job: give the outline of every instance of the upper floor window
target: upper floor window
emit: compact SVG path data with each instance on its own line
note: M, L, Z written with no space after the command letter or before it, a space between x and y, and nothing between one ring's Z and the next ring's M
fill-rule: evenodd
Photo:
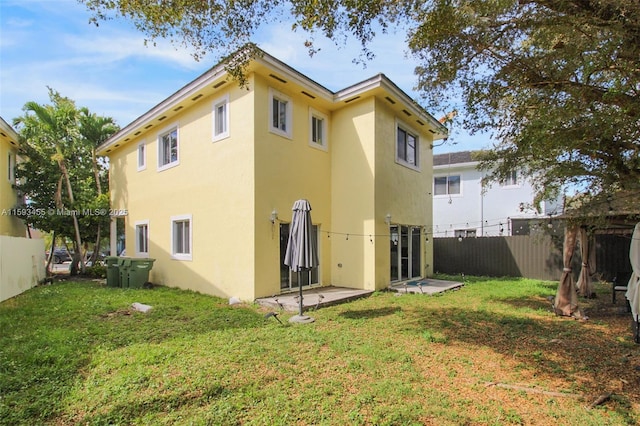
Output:
M179 152L178 129L174 127L173 129L159 136L158 145L158 169L162 170L179 164Z
M311 146L312 146L326 150L328 145L328 131L327 127L328 123L328 117L320 112L310 108L309 120L310 136L310 142Z
M228 95L213 102L213 141L220 140L229 137L229 98Z
M517 171L511 171L505 179L501 181L501 185L504 186L517 186L518 184L518 176Z
M410 132L398 125L397 130L396 158L398 162L417 168L419 164L419 144L418 137Z
M146 169L146 146L144 142L142 142L138 144L137 153L137 170L140 171Z
M291 98L275 90L271 89L269 90L270 108L270 121L269 127L271 132L275 133L288 138L292 138L292 103Z
M444 176L434 177L434 196L443 195L453 195L461 193L461 180L460 175L454 175L450 176Z

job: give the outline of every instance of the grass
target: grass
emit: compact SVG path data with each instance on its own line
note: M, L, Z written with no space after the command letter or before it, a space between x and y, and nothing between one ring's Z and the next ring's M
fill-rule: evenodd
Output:
M622 304L612 307L607 287L598 284L599 298L579 301L592 319L582 322L553 316L547 297L555 295L556 283L522 279L469 278L461 290L433 296L379 292L368 298L314 311L315 324L291 325L286 321L291 314L281 313L284 327L255 305L229 306L226 300L175 289L132 290L114 289L93 281L65 282L39 287L0 304L0 425L127 425L131 424L258 425L505 425L630 425L640 422L640 352L629 331L630 320ZM613 394L607 402L589 410L588 405L604 392ZM133 301L154 306L147 315L131 310Z

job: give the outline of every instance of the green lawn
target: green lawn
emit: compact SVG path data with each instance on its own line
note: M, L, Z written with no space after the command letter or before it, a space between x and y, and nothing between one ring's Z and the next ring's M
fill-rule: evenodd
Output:
M598 285L599 299L580 301L592 318L584 322L553 316L547 297L555 295L556 283L522 279L469 279L463 289L435 296L376 293L369 298L312 312L316 323L291 325L286 320L294 313L281 313L284 327L255 305L229 306L226 300L175 289L129 290L109 288L95 281L61 282L36 288L0 304L0 425L128 425L132 424L259 425L425 425L511 425L619 425L640 423L640 353L632 338L623 304L612 308L607 287ZM154 306L146 315L129 308L134 301ZM612 395L605 403L589 409L588 405L604 392Z

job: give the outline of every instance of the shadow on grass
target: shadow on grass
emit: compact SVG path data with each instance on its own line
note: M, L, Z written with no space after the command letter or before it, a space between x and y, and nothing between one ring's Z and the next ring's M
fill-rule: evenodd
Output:
M349 310L339 313L339 315L345 318L350 319L368 319L382 317L392 315L402 310L400 307L384 307L382 308L369 309L357 310Z
M626 383L638 383L638 366L630 365L632 344L624 340L631 335L624 326L620 327L620 316L596 316L587 321L579 321L569 318L556 316L550 310L551 303L543 298L522 297L500 300L516 308L513 315L481 310L468 310L461 307L418 309L412 319L408 318L404 330L419 335L429 330L441 333L448 342L460 342L464 345L475 345L489 348L493 351L517 362L521 368L533 371L536 377L547 378L551 381L559 379L565 381L567 389L572 389L593 400L599 395L613 391L618 402L614 409L630 419L634 416L632 411L627 412L624 408L640 402L640 387L622 385ZM549 310L547 318L528 317L522 308ZM612 383L620 383L624 388L611 389ZM586 306L587 302L582 298L579 305Z
M223 398L231 394L231 391L223 387L217 385L213 385L196 394L174 393L166 395L159 395L126 404L118 404L110 406L109 412L97 414L83 418L80 423L85 424L113 425L118 424L132 424L132 420L143 418L147 415L151 415L176 411L193 406L199 407L205 405L213 400Z
M97 348L111 350L139 343L158 343L175 338L186 339L200 335L232 329L262 328L268 324L261 314L243 306L229 306L225 300L191 292L166 288L157 288L153 290L132 290L114 289L92 282L65 282L36 288L0 305L0 396L0 424L42 424L64 411L64 401L84 369L90 362L92 354ZM139 301L150 305L154 308L146 314L132 310L131 303Z

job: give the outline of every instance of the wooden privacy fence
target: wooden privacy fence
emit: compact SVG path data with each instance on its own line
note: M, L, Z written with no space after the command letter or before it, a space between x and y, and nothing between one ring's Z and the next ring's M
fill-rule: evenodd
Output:
M562 273L562 253L563 235L538 235L466 238L434 238L434 271L438 273L474 275L481 276L503 276L522 277L545 280L559 280ZM609 280L631 268L628 259L630 236L618 235L596 235L596 266L597 276ZM579 273L581 262L579 249L575 249L573 260L573 272L576 279Z

